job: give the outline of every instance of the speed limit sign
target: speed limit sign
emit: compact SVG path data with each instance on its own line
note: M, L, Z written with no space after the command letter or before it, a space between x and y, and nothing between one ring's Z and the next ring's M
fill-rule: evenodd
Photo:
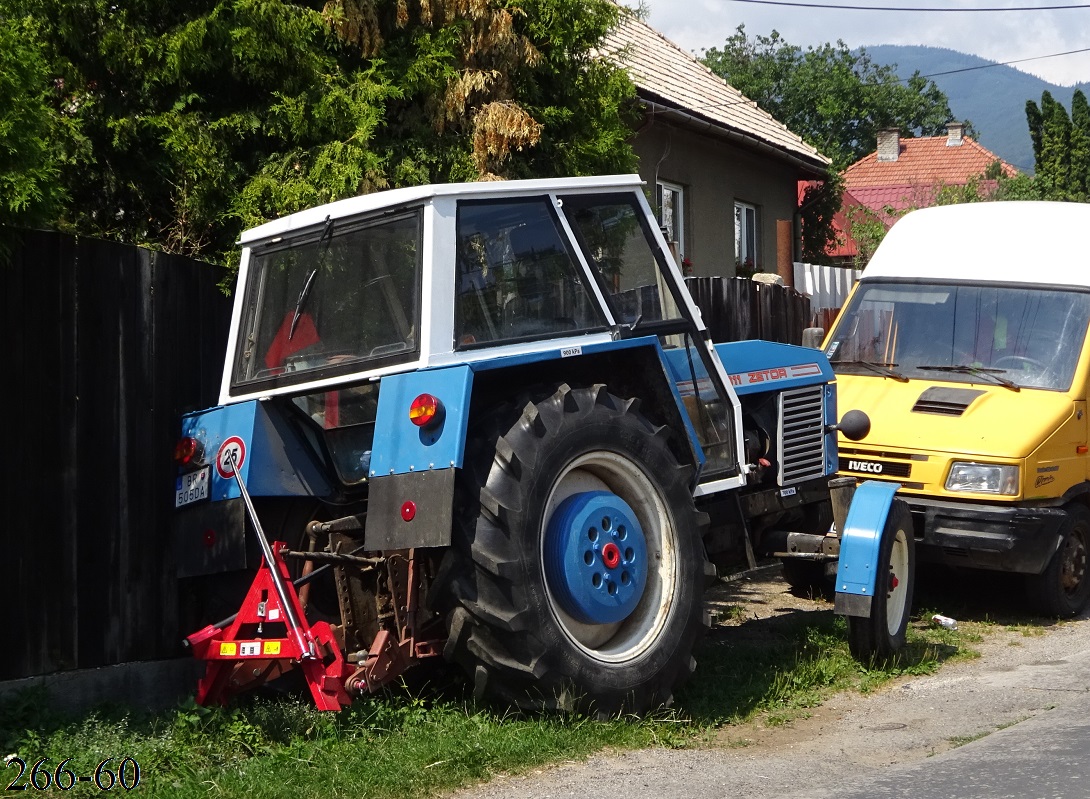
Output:
M245 460L246 454L245 442L239 436L231 436L225 440L219 449L216 461L216 468L220 477L226 480L234 478L234 468L241 468ZM234 459L234 466L231 465Z

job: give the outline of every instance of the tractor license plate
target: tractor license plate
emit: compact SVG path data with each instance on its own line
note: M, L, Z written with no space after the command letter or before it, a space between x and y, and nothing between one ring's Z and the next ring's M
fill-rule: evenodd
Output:
M210 467L206 466L199 470L178 476L176 484L176 491L175 508L180 507L203 499L207 499L209 495Z

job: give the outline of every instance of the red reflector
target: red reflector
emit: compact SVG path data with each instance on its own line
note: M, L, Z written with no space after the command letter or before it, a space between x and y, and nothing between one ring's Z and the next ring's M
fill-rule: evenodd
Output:
M425 427L435 423L439 420L442 408L441 400L430 394L425 393L419 395L412 403L409 410L409 418L412 423L420 427Z
M401 508L401 516L405 522L410 522L415 518L416 512L416 507L414 502L410 501L406 501Z
M175 447L174 454L174 460L178 465L183 466L187 465L198 459L202 453L202 448L199 441L192 437L184 437L178 441Z

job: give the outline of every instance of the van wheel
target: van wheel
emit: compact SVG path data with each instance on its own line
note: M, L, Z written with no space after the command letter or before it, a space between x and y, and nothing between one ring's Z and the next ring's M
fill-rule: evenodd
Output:
M446 606L449 637L443 654L467 671L479 696L532 709L576 710L601 717L643 712L670 701L674 687L693 670L692 648L707 621L703 609L705 562L700 533L708 517L696 511L689 485L692 469L679 463L667 445L667 429L650 424L634 400L619 399L601 385L574 389L562 384L549 396L492 413L472 436L459 499L459 520L445 567L450 578L440 603Z
M1067 518L1060 528L1061 543L1041 575L1029 575L1027 585L1030 601L1036 611L1046 616L1064 618L1077 615L1085 609L1090 599L1090 582L1087 578L1087 557L1090 544L1090 510L1079 503L1066 506Z

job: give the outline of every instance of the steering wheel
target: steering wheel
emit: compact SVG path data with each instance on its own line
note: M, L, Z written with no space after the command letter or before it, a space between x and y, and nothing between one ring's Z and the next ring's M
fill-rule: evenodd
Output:
M998 369L1006 362L1013 366L1018 365L1024 369L1028 366L1042 372L1047 370L1046 365L1035 359L1026 356L1016 355L1008 355L1000 358L995 361L993 365Z

